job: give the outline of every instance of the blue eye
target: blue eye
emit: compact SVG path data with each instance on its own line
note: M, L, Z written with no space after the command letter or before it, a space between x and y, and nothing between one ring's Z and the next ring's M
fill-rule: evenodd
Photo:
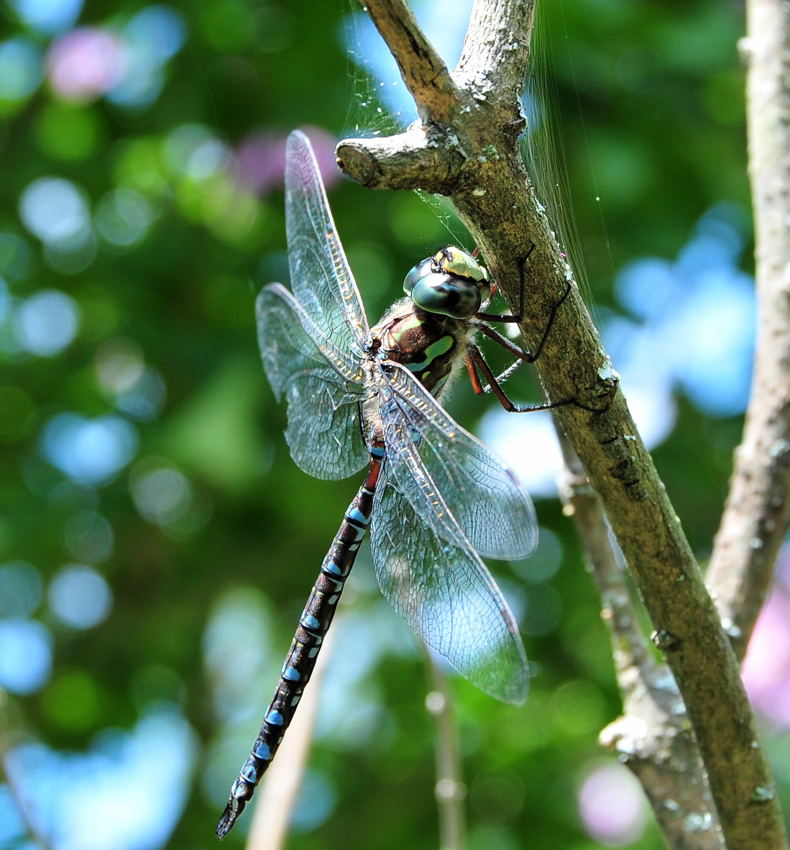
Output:
M475 282L447 274L432 272L419 279L414 286L411 293L412 300L419 307L428 312L441 314L456 318L469 318L479 311L481 303L481 291Z
M406 294L410 295L418 281L431 272L433 260L429 257L414 266L407 274L404 280L403 289Z
M490 285L487 270L470 255L458 248L447 246L433 256L423 260L412 268L404 279L404 292L411 297L415 305L426 311L460 319L471 317L480 310L481 303L490 296Z

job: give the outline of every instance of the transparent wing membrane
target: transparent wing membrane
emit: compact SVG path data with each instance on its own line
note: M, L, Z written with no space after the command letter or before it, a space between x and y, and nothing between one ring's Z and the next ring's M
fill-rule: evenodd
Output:
M520 559L532 554L537 543L537 522L532 502L513 474L494 453L456 423L410 373L402 367L388 364L380 397L380 407L392 476L412 506L438 534L450 543L458 545L457 526L463 530L464 541L484 556L502 559Z
M332 340L336 347L349 354L361 355L360 345L367 337L368 325L359 293L336 231L316 161L307 137L298 130L289 135L287 143L285 181L286 224L291 284L295 296L325 336Z
M386 466L376 494L371 527L371 546L376 574L382 593L424 641L447 659L460 673L485 692L502 701L519 704L526 699L528 691L528 670L525 652L512 614L487 569L458 528L454 536L458 542L451 543L441 536L416 513L409 500L398 488Z
M325 479L340 479L355 473L367 463L369 456L361 430L359 408L365 389L361 367L326 341L288 290L278 284L272 284L262 291L256 302L256 310L259 344L264 368L276 397L286 399L288 420L285 436L294 460L301 469L314 477Z

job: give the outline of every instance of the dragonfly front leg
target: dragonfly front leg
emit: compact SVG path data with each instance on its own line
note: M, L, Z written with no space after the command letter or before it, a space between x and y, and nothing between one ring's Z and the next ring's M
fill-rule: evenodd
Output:
M487 336L518 359L528 363L534 363L540 356L544 346L553 326L558 310L567 298L571 290L571 283L567 282L565 291L558 301L554 304L540 341L534 352L526 351L498 332L484 321L474 321L475 328ZM478 313L474 319L481 320L506 322L510 321L520 321L524 317L506 316L495 317L489 314ZM523 287L521 298L523 301Z
M534 352L525 351L488 325L487 322L506 323L520 323L525 315L526 287L526 265L536 246L533 242L528 252L519 262L520 283L519 292L519 305L517 314L497 314L478 312L475 316L473 322L478 329L522 362L533 363L538 359L554 323L558 310L567 298L571 290L571 283L566 281L566 288L559 300L552 306L551 312L540 341ZM504 380L518 367L514 364L496 380L500 381Z
M476 318L501 323L519 323L523 320L525 313L526 287L526 275L525 270L526 264L535 248L535 243L532 243L530 248L525 256L520 259L519 264L520 281L519 296L519 306L517 314L493 314L480 312L476 314Z
M478 395L493 393L507 412L527 412L545 410L567 405L573 405L591 412L602 412L605 408L597 408L586 405L574 398L529 405L516 405L503 390L501 384L515 372L522 363L534 364L542 353L544 346L553 327L558 311L571 292L571 284L568 280L563 294L553 305L546 325L540 340L534 352L525 350L490 326L487 322L520 322L523 318L525 310L525 292L526 286L525 265L535 247L534 242L527 254L520 262L520 277L519 310L517 315L503 314L477 313L472 321L475 328L517 359L498 376L494 374L479 348L473 344L469 346L466 363L474 391ZM488 383L484 386L481 380L481 373Z
M466 364L474 392L478 395L493 393L504 409L509 412L519 413L546 410L570 404L576 405L587 410L594 410L572 399L528 405L516 405L509 397L501 386L501 381L514 371L514 366L497 377L476 345L472 344L468 349ZM481 374L488 383L484 386L481 380Z

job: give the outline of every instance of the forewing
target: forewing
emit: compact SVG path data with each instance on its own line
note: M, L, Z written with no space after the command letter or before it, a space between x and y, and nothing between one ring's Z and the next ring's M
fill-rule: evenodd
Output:
M289 134L286 151L285 188L286 221L291 287L297 299L316 324L338 349L351 354L359 354L368 334L368 325L359 293L336 231L319 170L309 141L303 133L295 131Z
M277 399L286 398L288 422L285 434L293 459L302 470L317 478L336 479L347 477L362 468L369 459L360 424L360 406L364 393L364 375L358 364L340 353L328 342L289 291L277 283L264 288L256 302L258 337L264 369Z
M460 545L449 543L418 517L406 496L400 492L386 464L376 493L371 528L371 547L376 574L383 594L423 640L442 655L463 675L483 691L502 701L519 704L527 698L529 677L525 652L513 615L486 567L457 530Z
M487 447L457 424L406 369L396 364L387 364L382 370L383 376L380 405L389 462L393 478L414 509L444 540L457 545L456 529L459 525L476 551L485 556L502 559L519 559L532 554L537 543L537 521L531 500L510 469Z

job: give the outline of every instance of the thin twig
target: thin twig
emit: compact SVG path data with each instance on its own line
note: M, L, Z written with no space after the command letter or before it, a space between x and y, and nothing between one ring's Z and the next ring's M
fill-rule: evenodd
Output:
M591 571L602 599L602 617L610 633L618 683L623 701L623 715L603 729L598 738L602 745L614 750L640 781L671 850L725 850L702 761L687 720L685 708L670 669L656 660L641 628L639 611L621 565L599 500L565 437L560 437L566 472L560 489L565 513L572 516L589 561Z
M556 414L603 505L655 628L656 645L663 651L683 697L701 751L729 850L778 850L787 846L773 779L757 734L754 716L740 680L738 662L720 622L678 518L631 417L617 379L574 283L543 349L537 372L550 398L573 398L599 413L568 405ZM377 187L410 185L403 178L403 152L396 146L408 135L415 150L423 138L437 156L446 155L443 186L432 180L429 190L449 194L510 305L517 303L520 259L530 251L530 312L520 327L528 346L536 344L554 305L558 302L573 276L557 245L541 204L531 191L517 141L523 122L519 100L511 95L523 81L509 78L523 63L501 62L498 79L468 73L475 60L467 58L466 83L459 89L463 105L459 110L447 109L453 121L411 128L389 147L356 141L353 162L345 160L346 142L338 145L338 159L350 176L360 180L375 173ZM488 44L487 52L507 56L513 44L525 52L535 0L476 0L473 20L493 22L490 31L475 35L475 41ZM387 42L402 68L407 69L411 61L405 38ZM366 4L374 16L380 8L396 9L391 0L371 0ZM412 188L428 188L417 173ZM500 18L482 12L480 6L495 10ZM480 67L491 67L481 58Z
M462 850L465 844L465 829L464 800L466 796L466 788L463 782L456 721L452 694L446 675L436 664L427 647L422 644L430 680L430 690L426 697L426 708L435 721L436 773L435 793L439 814L440 850Z
M733 477L707 575L708 585L739 657L743 657L753 626L769 589L776 559L790 519L790 226L790 53L790 6L782 0L748 0L747 5L747 34L742 50L748 62L748 104L749 170L752 187L756 240L756 275L758 306L757 346L751 394L742 442L736 453Z
M445 63L422 32L405 0L389 0L365 5L372 20L387 44L392 47L392 52L401 73L414 98L419 113L424 122L449 120L458 103L458 93ZM408 57L408 61L402 62L402 57Z

